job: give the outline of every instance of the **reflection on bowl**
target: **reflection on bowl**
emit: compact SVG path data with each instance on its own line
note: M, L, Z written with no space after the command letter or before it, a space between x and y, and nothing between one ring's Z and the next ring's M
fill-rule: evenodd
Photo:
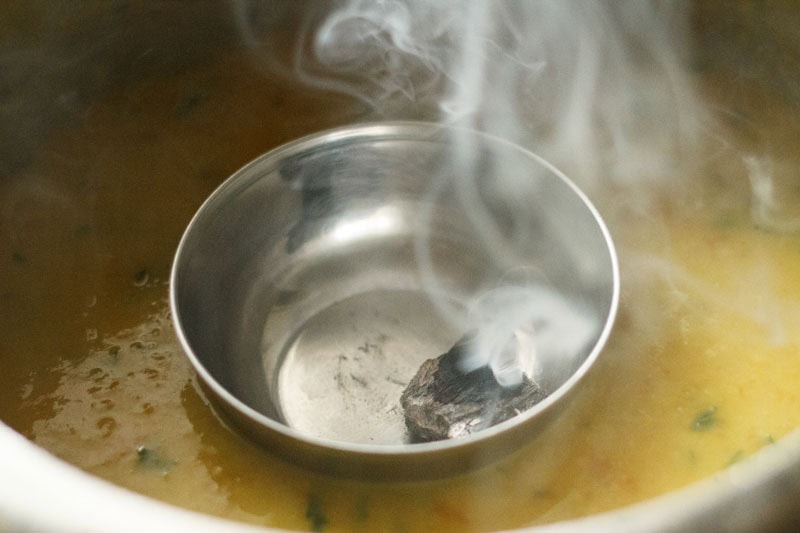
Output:
M202 206L181 240L172 272L171 301L176 328L193 365L217 402L244 430L262 442L303 463L335 473L388 477L429 477L465 470L499 457L530 439L555 412L600 353L615 315L620 283L615 254L608 232L594 208L569 180L540 158L516 146L476 132L421 123L392 123L349 127L313 135L267 153L232 176ZM398 399L423 362L447 351L466 331L477 331L481 356L490 353L497 330L518 336L528 327L534 347L516 356L530 358L528 376L547 397L518 415L459 439L419 444L410 434ZM485 360L498 374L502 364ZM459 151L469 144L468 159Z

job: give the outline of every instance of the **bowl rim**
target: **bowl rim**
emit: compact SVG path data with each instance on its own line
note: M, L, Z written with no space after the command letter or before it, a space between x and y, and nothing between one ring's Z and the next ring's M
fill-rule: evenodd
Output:
M249 421L289 439L301 442L308 446L348 454L366 455L378 457L417 456L432 453L438 453L488 441L512 428L523 425L563 399L588 372L604 348L613 328L618 309L621 283L617 252L609 230L596 207L576 184L555 166L537 154L506 139L473 129L424 121L383 121L350 124L312 133L277 146L258 156L237 170L222 182L198 208L184 231L175 253L169 279L169 304L173 326L181 347L203 383L221 401ZM483 141L514 150L545 168L572 191L591 215L604 240L611 271L611 296L604 322L591 351L572 374L543 400L523 413L475 433L458 438L423 443L379 444L358 443L321 438L304 433L269 417L247 404L221 384L200 360L194 351L182 325L178 290L182 267L182 259L197 226L208 210L231 189L240 187L268 173L283 159L294 156L319 145L367 138L371 139L429 141L444 142L441 137L447 133L460 133L474 136Z

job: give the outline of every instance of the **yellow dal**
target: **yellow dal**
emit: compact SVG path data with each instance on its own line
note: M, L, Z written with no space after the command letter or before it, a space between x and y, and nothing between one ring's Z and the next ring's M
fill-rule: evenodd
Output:
M607 349L568 412L526 449L483 470L455 479L409 484L372 484L331 479L283 462L237 436L214 415L176 341L169 320L165 282L176 243L191 214L224 177L266 149L306 132L353 120L359 113L340 99L310 91L303 92L258 78L237 58L227 58L220 63L167 80L146 81L113 94L88 110L80 125L54 135L30 169L0 182L4 208L0 310L4 332L0 344L0 418L36 443L93 474L142 493L187 508L257 524L303 530L348 531L486 530L549 522L604 511L662 494L706 477L772 443L800 425L800 275L800 238L757 230L749 221L747 202L677 209L681 202L657 204L647 218L614 206L614 197L600 198L620 250L624 286L621 314Z

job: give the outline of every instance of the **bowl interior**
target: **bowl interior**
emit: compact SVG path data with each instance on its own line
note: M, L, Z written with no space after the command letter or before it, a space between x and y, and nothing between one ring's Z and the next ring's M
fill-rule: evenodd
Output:
M424 360L439 356L479 321L505 314L516 320L528 320L514 310L516 299L486 297L499 294L527 294L532 287L556 293L577 306L594 322L589 339L573 350L552 355L539 349L535 380L550 397L517 418L524 422L558 399L584 373L601 348L616 309L618 282L613 246L594 208L564 176L534 155L508 143L473 132L428 125L403 123L352 127L311 136L264 155L228 179L201 208L185 233L174 264L172 294L174 320L191 359L204 379L224 402L257 414L260 421L275 430L320 442L362 445L413 445L399 403L399 396ZM566 324L565 337L579 335Z

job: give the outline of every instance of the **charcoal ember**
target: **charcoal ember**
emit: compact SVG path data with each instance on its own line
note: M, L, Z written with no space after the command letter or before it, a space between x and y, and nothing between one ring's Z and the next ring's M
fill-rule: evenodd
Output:
M418 442L436 441L465 436L504 421L531 407L547 396L537 385L526 376L520 385L513 387L503 387L497 382L491 369L485 366L466 373L459 369L458 362L464 350L469 348L470 338L465 336L452 349L436 358L424 362L403 392L400 400L404 411L405 423L413 439Z

